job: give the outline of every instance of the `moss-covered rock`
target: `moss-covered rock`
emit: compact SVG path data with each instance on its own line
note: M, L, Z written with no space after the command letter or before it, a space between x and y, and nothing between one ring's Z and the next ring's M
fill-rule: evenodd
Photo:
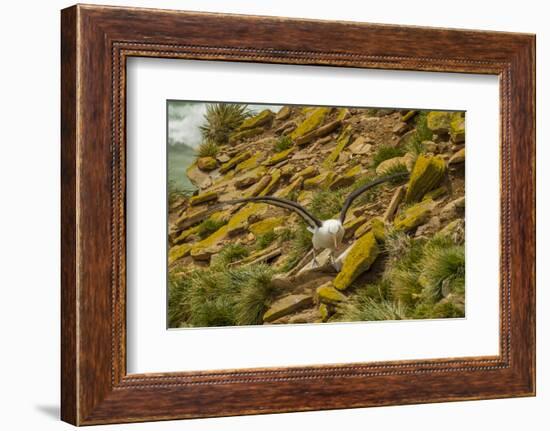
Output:
M304 189L311 190L320 188L324 188L331 184L334 179L336 175L332 170L327 172L323 173L312 178L310 178L304 181Z
M394 220L394 225L395 229L410 232L420 225L426 222L430 216L431 212L434 207L434 202L431 200L425 200L408 208Z
M333 286L334 285L330 281L320 286L316 290L316 295L320 302L328 304L337 304L341 302L346 301L347 297Z
M280 299L273 303L263 317L264 322L273 322L279 318L295 312L304 308L311 306L313 303L313 297L305 294L300 294L296 295L289 295Z
M282 189L279 190L275 195L276 197L287 198L288 198L294 193L301 189L304 180L300 177L293 181L288 185Z
M271 173L271 178L267 185L265 187L258 195L261 196L265 196L270 194L275 190L279 183L281 179L281 170L279 169L274 169Z
M328 168L332 166L337 159L341 152L345 149L349 142L351 137L352 130L350 126L346 126L340 134L337 140L336 146L323 162L323 166Z
M271 183L272 178L271 174L266 174L268 175L263 176L252 189L247 193L246 197L250 197L257 196L264 191L267 186Z
M303 178L304 180L315 176L318 174L318 170L316 166L310 165L298 172L291 178L291 182L297 179L298 178Z
M418 202L425 194L438 186L445 175L446 169L446 165L444 160L437 156L431 156L419 155L413 169L407 186L407 190L405 200L408 203Z
M283 121L289 118L291 114L291 110L290 106L285 106L281 108L276 115L275 119L279 121Z
M265 160L264 165L269 166L275 165L285 160L291 155L294 150L294 148L292 147L275 154L266 161Z
M362 170L361 165L356 165L345 171L341 176L337 176L332 182L329 187L332 191L343 187L346 187L354 183L357 177L361 174Z
M414 155L412 153L408 153L403 156L396 157L382 161L376 168L376 175L383 175L388 172L393 171L394 173L396 168L402 167L410 171L412 169L415 159Z
M257 219L262 217L267 211L267 206L264 204L247 204L236 213L230 218L227 224L227 235L234 236L245 231L249 224L249 219L253 218Z
M412 119L418 112L417 110L408 110L403 116L402 114L401 120L404 122L406 122Z
M360 275L369 269L378 256L380 251L374 233L370 232L360 238L354 243L344 259L341 270L335 278L332 285L339 290L344 290Z
M249 231L253 233L254 235L259 236L267 233L273 231L277 227L282 225L287 217L271 217L252 224L248 227Z
M464 226L465 224L463 218L459 218L454 220L449 223L438 232L438 235L444 236L448 236L452 238L457 242L462 242L460 241L464 236Z
M215 158L211 157L199 157L197 161L197 165L200 170L205 171L211 171L217 168L217 162Z
M455 143L461 143L465 141L465 119L461 113L453 113L450 123L450 132L451 140Z
M253 156L251 151L246 151L245 152L238 154L225 163L220 167L219 171L223 174L227 172L239 164Z
M326 322L328 320L332 313L330 312L332 311L330 306L324 303L322 303L319 305L319 309L318 311L322 322Z
M178 260L188 255L191 249L191 244L180 244L182 245L177 245L171 248L170 249L168 257L168 264L171 265Z
M366 223L367 221L367 217L365 216L361 216L357 217L354 217L347 220L344 224L345 234L344 238L346 239L352 237L358 229L360 227Z
M236 189L243 189L251 186L259 182L266 172L266 168L262 166L257 168L250 171L245 174L241 175L235 179L233 183Z
M371 220L371 231L379 243L383 243L386 239L386 235L385 224L381 217L376 217Z
M427 116L427 126L430 130L436 134L441 134L449 132L451 120L451 113L444 111L430 111Z
M290 135L291 139L295 140L300 137L310 132L321 125L331 110L331 108L323 107L315 108L310 111L307 116L297 127Z
M236 173L253 169L258 167L265 158L265 152L259 151L253 155L246 160L243 161L236 165L235 170Z
M446 187L442 186L441 186L429 192L424 195L423 200L435 200L445 195L448 191Z
M250 117L243 121L242 125L237 129L240 131L252 129L260 127L269 124L273 121L274 117L274 113L268 109L265 109L258 114L254 116Z
M178 245L184 242L190 236L196 233L198 229L198 225L189 228L183 231L175 237L174 241L172 242L176 245Z
M249 129L236 132L232 133L229 138L229 144L234 144L239 141L257 136L263 133L264 129L261 127L257 127L255 128Z
M349 111L349 109L345 108L339 108L336 114L335 119L336 120L341 121L345 119L348 115Z
M192 197L189 200L189 205L191 206L195 206L203 204L209 202L214 201L218 199L218 192L214 191L213 191L202 193Z

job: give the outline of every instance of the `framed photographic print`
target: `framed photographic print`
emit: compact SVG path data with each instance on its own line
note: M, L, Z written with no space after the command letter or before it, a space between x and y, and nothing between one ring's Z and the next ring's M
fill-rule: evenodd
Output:
M535 248L534 35L80 5L62 10L62 420L80 425L526 396L535 394Z

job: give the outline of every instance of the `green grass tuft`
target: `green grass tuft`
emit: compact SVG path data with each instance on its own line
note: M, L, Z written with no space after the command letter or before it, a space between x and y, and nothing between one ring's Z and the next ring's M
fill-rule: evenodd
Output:
M219 145L227 144L231 133L241 125L245 119L251 115L247 105L243 104L219 103L207 104L207 110L204 116L205 123L200 128L204 139Z
M284 135L278 138L274 145L274 151L277 153L288 149L292 147L294 144L292 140L289 136Z
M385 145L381 145L377 150L373 157L372 162L373 167L377 167L379 165L383 162L390 159L403 156L405 152L402 148Z
M277 239L277 236L273 230L268 232L267 232L256 239L256 244L255 244L257 249L260 250L267 248L270 245Z
M197 153L199 157L216 157L219 151L219 147L215 142L210 140L207 140L200 144L198 148Z

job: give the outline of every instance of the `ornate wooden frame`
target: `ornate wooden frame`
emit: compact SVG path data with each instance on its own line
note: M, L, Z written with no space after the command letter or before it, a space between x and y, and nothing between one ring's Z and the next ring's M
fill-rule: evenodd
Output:
M61 419L77 425L231 415L314 410L535 395L535 35L340 22L78 5L62 11L61 43L62 47L62 328L62 376ZM128 56L138 56L271 63L494 74L500 76L501 136L501 330L500 355L493 357L467 357L430 360L281 368L127 375L125 361L125 66Z

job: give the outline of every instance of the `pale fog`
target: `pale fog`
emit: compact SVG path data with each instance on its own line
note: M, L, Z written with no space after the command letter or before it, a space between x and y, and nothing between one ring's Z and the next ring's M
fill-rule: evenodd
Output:
M202 137L200 127L204 122L204 117L208 103L200 102L174 101L168 101L168 142L170 145L181 144L185 144L195 149L202 143ZM250 111L257 112L265 109L269 109L276 113L281 109L282 105L256 104L248 104Z
M189 180L186 174L187 168L192 164L196 157L196 150L202 141L202 135L199 127L205 122L204 116L208 103L202 102L174 101L168 101L168 122L167 126L168 156L167 160L169 188L192 191L196 188ZM248 104L249 111L258 112L264 109L269 109L276 113L281 109L282 105L254 104Z

